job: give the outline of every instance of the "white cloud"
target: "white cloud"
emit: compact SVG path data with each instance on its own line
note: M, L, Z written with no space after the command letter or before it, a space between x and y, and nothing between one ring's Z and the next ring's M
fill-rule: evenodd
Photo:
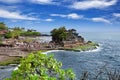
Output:
M54 20L50 18L46 19L45 20L45 21L50 22L52 22Z
M79 19L83 18L83 15L79 15L75 13L71 13L66 15L64 14L49 14L52 16L58 16L63 18L67 17L65 18L75 19Z
M17 3L23 1L21 0L0 0L0 2L7 3Z
M54 4L56 3L52 0L0 0L0 2L5 3L9 3L9 4L13 3L26 2L30 2L38 4Z
M20 13L16 12L11 12L6 10L0 9L0 17L2 18L15 19L28 20L37 20L37 18L26 16L28 15L21 15Z
M99 9L108 7L113 5L117 3L117 0L109 0L111 1L105 0L86 0L82 1L75 2L70 6L68 7L81 10L91 9L89 8L94 8Z
M50 14L50 16L55 16L64 17L62 18L67 17L67 15L61 14Z
M75 13L72 13L67 15L69 17L67 18L75 19L79 19L84 17L81 15L79 15Z
M53 0L30 0L34 3L41 4L52 4L53 2Z
M113 16L118 17L120 17L120 13L113 13Z
M95 17L97 18L92 18L92 21L97 22L99 22L110 23L110 21L104 18L100 17Z

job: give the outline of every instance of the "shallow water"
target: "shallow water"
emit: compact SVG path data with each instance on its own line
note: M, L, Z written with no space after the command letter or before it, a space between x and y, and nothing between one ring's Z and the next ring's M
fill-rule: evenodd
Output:
M17 65L9 65L7 66L0 66L0 80L4 80L6 78L11 76L12 69L13 71Z
M107 33L82 33L82 34L86 39L87 40L91 40L96 42L100 44L100 49L98 51L84 52L78 52L62 51L52 51L52 52L57 60L62 62L63 63L63 67L61 67L65 69L70 68L72 68L74 71L76 75L77 79L78 80L79 80L79 79L81 75L82 71L88 71L91 73L89 74L94 74L99 71L99 69L103 67L104 65L107 69L112 70L116 69L120 70L120 36L119 38L120 34L120 33L109 33L111 34ZM14 68L15 67L7 67L9 68L1 69L0 70L0 80L1 80L6 77L9 77L11 72Z

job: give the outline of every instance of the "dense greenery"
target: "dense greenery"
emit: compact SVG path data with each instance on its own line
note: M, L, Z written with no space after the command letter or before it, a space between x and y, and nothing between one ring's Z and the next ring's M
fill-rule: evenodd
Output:
M8 29L4 23L2 22L0 22L0 31L7 30ZM1 44L3 33L0 32L0 44Z
M19 36L39 36L40 34L41 33L34 30L31 29L30 31L28 28L27 32L24 28L16 27L12 28L8 28L5 24L6 23L0 22L0 31L6 32L5 33L5 35L2 35L3 36L6 38L19 38ZM5 30L7 31L4 31ZM1 34L0 35L1 37Z
M39 36L40 34L40 32L27 30L26 32L23 28L15 27L15 28L10 29L12 30L8 30L10 31L5 34L5 38L19 38L19 36Z
M58 42L59 42L67 38L67 34L66 29L65 27L61 27L57 29L53 29L51 32L52 38L53 41Z
M13 77L6 79L9 80L73 80L75 79L75 75L72 71L71 69L65 70L61 69L62 64L61 62L57 62L56 59L54 59L52 55L48 56L44 54L43 54L40 52L35 52L31 53L28 57L22 59L21 63L20 64L20 65L17 70L13 71L12 76Z
M12 30L8 30L10 31L5 34L5 38L19 38L19 37L23 31L21 28L17 27L13 28Z
M6 25L2 22L0 22L0 30L6 30L7 29Z
M40 34L40 32L32 31L25 31L20 35L25 36L39 36Z
M0 35L0 44L2 44L2 37Z

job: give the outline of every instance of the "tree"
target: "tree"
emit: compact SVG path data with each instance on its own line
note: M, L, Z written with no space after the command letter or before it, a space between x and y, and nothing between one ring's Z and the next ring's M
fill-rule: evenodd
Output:
M13 77L6 79L9 80L73 80L75 79L75 75L72 71L71 69L65 70L61 69L62 64L61 62L57 62L56 59L53 58L53 55L48 56L48 55L43 54L40 52L33 52L35 53L31 53L28 57L22 59L21 63L20 64L20 65L17 70L13 71L12 76Z
M11 32L12 38L17 38L18 39L20 35L21 31L17 30L14 30Z
M6 30L7 29L6 25L2 22L0 22L0 30Z
M10 31L8 32L3 36L8 39L11 38L12 38L12 32Z
M2 43L2 37L5 37L3 36L7 33L7 29L8 29L4 23L2 22L0 22L0 43Z
M16 27L14 28L13 28L7 32L4 36L6 38L19 38L19 37L24 30L22 28Z
M56 42L60 42L66 39L67 37L67 32L65 31L67 31L65 27L61 27L57 29L53 29L51 32L52 38L52 40Z
M21 34L21 36L40 36L41 33L36 31L37 30L28 29L27 31L23 31Z
M11 37L12 38L17 38L17 40L23 31L21 28L17 27L16 27L12 29L13 30L8 32L10 33L8 33Z
M16 27L15 27L14 26L13 31L17 30L18 31L22 31L20 32L24 31L24 28Z

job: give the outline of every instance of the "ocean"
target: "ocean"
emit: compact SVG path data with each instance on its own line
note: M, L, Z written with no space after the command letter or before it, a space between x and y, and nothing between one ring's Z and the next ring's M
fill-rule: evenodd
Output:
M120 70L120 33L96 33L90 32L92 33L81 33L82 37L83 35L86 40L89 40L99 43L100 47L98 49L90 51L82 52L78 52L62 51L54 51L51 53L55 55L54 56L57 60L62 62L63 63L63 67L61 67L65 69L72 68L76 75L77 79L77 80L81 80L80 79L81 74L85 71L88 71L90 75L89 78L91 80L102 70L103 70L103 73L101 74L102 76L101 75L101 80L105 80L104 79L105 72L109 71Z
M57 60L62 62L63 66L61 67L64 69L72 68L76 75L76 80L79 80L81 75L84 71L88 71L90 75L90 80L92 80L97 73L99 73L99 71L104 70L102 71L106 72L106 70L110 71L108 70L114 71L116 68L116 70L120 70L120 33L113 32L111 33L99 33L88 32L84 33L80 33L80 35L82 35L85 39L86 40L90 40L96 42L100 44L100 46L97 50L82 52L65 51L51 51L46 54L54 54L54 56ZM4 68L0 68L0 80L2 80L6 77L10 77L11 73L11 71L16 67L10 66L12 67L8 66ZM105 75L104 74L106 73L103 73L104 76L102 78L101 76L101 80L105 80L104 79Z

